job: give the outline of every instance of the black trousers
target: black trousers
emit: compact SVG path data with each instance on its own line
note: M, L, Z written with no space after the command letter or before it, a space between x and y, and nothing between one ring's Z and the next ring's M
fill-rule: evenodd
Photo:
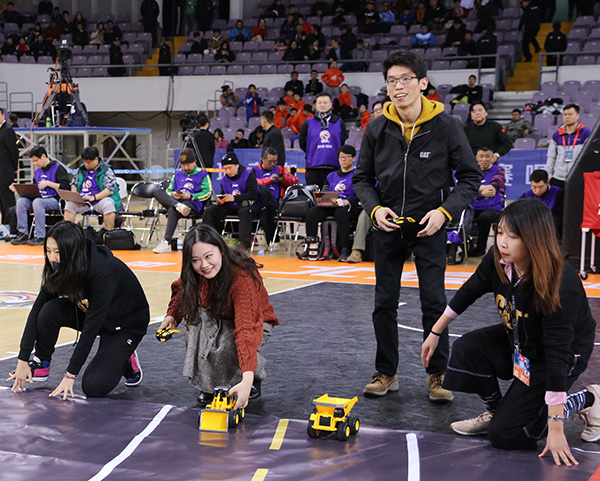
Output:
M537 41L536 36L539 30L539 26L537 29L531 30L525 30L523 34L522 42L522 46L523 54L526 60L532 60L532 55L529 48L529 46L531 43L536 51L540 51L540 47Z
M148 321L112 332L103 328L100 332L100 342L98 350L85 371L82 378L82 389L87 397L101 397L105 396L116 387L123 375L123 370L126 366L129 358L146 332ZM86 314L65 298L57 298L47 302L40 311L37 321L37 336L35 346L36 356L42 360L50 361L54 352L59 333L61 327L68 327L81 331L85 323Z
M376 285L375 300L375 308L372 316L377 343L376 370L390 376L396 374L398 366L398 325L397 312L400 293L400 284L404 263L409 254L409 249L414 253L419 283L419 291L422 315L423 340L429 335L431 329L445 309L447 302L444 283L446 260L446 230L442 228L431 237L407 239L402 237L399 231L390 232L374 231L374 238ZM447 329L440 337L439 345L434 354L426 371L430 373L442 373L446 371L449 348Z
M227 215L237 215L239 218L239 240L243 247L249 249L251 245L252 223L258 212L257 208L253 206L232 206L230 202L220 205L215 205L207 206L202 222L214 228L219 232L223 231L224 220Z
M513 348L511 339L506 332L506 328L502 323L467 333L453 343L451 356L445 378L444 387L450 390L477 394L487 396L499 391L498 379L509 380L513 378ZM488 432L488 438L495 447L503 449L526 449L535 447L537 441L547 435L547 407L545 403L546 383L546 367L545 360L530 360L531 375L529 387L515 378L511 384L494 413ZM567 382L568 390L587 366L589 355L577 357L577 363L571 365Z
M267 186L259 184L260 200L261 209L260 214L260 220L261 224L269 243L273 240L275 233L276 223L275 219L277 212L278 205L270 190L269 190Z
M15 194L9 189L9 185L13 183L14 176L9 179L0 179L0 212L2 219L1 224L6 225L10 224L10 209L16 206Z
M156 199L165 207L168 209L167 216L167 226L166 224L164 239L169 242L171 241L179 220L179 219L185 217L174 208L179 203L186 205L192 209L189 216L193 215L200 216L193 203L188 200L184 200L180 201L173 198L163 190L157 186L153 194Z
M478 239L476 251L482 254L484 253L490 229L493 223L496 223L501 213L502 212L494 209L488 209L484 210L473 210L474 214L473 221L477 223L478 233Z
M333 167L324 167L320 168L306 168L306 185L316 185L322 190L325 183L327 179L327 175L337 169Z
M350 210L346 207L324 207L314 206L308 212L306 222L306 231L308 236L316 237L318 230L318 224L324 221L327 217L334 216L337 226L337 240L340 248L351 249L350 230L351 223L356 222L361 209L357 206L352 206Z

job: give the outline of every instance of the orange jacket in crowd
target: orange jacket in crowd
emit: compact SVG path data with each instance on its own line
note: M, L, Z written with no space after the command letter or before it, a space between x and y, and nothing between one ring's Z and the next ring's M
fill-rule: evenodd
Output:
M352 108L352 96L349 92L344 93L346 94L340 93L338 96L339 105L342 106L342 105L346 105Z
M361 114L361 126L363 130L363 134L364 132L368 123L369 123L370 119L370 112L366 111Z
M287 109L282 111L278 109L274 117L273 123L280 129L281 129L286 126L288 115Z
M313 117L312 113L307 116L306 116L302 110L296 114L290 122L290 127L295 134L299 134L300 127L301 127L304 122L308 119Z
M290 186L294 185L299 183L299 179L295 176L290 173L285 167L281 166L275 166L278 170L278 175L283 176L283 180L279 180L280 194L280 199L284 196L286 188ZM265 177L267 178L257 179L257 183L267 186L271 185L272 181L270 177ZM258 167L262 168L262 163L260 163Z
M330 87L338 87L343 83L345 78L343 73L338 69L334 69L330 68L322 75L322 79L325 84Z

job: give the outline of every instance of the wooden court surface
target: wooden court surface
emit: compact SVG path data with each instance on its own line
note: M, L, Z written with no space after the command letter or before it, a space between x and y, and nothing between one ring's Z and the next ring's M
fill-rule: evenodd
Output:
M42 247L16 246L0 242L0 326L3 334L0 338L0 358L11 357L17 353L20 339L30 307L18 307L35 298L39 288L44 259ZM280 250L266 255L254 255L255 259L263 266L261 272L269 294L322 282L375 284L374 264L370 262L350 264L333 261L313 262L301 261L293 257L293 249L279 245ZM115 255L125 262L137 275L149 300L151 317L156 321L164 314L170 297L170 285L179 275L181 264L181 253L158 255L149 250L137 251L115 251ZM474 271L476 266L447 266L446 277L446 288L452 290L458 289ZM590 275L584 283L588 297L600 297L600 275ZM407 263L403 272L402 286L419 287L414 264ZM59 339L59 343L74 340L73 332L65 329Z

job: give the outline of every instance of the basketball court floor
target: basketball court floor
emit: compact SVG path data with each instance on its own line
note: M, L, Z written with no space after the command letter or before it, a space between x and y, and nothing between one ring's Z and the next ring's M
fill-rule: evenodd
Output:
M61 335L48 382L34 384L24 393L10 393L10 382L0 382L0 481L63 480L279 480L529 480L600 481L600 445L580 441L581 420L566 422L567 439L580 465L569 468L554 466L551 457L537 458L543 444L535 451L502 451L492 448L485 437L456 436L449 427L450 422L478 415L484 409L476 397L456 392L454 402L444 405L429 402L425 388L425 374L419 359L422 337L415 265L406 264L398 321L400 341L399 391L378 399L363 398L361 392L373 372L375 345L371 321L374 275L373 263L303 262L293 258L293 248L283 243L270 255L255 255L280 323L264 350L268 376L263 386L261 399L250 404L244 422L227 433L207 433L198 431L197 392L181 374L185 345L182 333L162 344L153 337L168 303L171 283L179 274L181 254L156 255L150 251L116 251L116 255L129 265L141 281L150 303L152 323L138 350L144 373L143 383L134 388L119 386L105 399L86 399L77 383L75 399L64 402L46 396L58 384L72 352L75 335L67 330ZM0 373L14 369L21 333L30 307L39 289L43 260L42 247L0 245ZM312 400L328 392L330 396L359 399L351 412L361 419L360 431L345 442L307 437L306 425L313 408ZM451 326L451 340L472 329L499 321L492 296L484 296ZM447 267L446 282L448 299L474 270L475 265ZM585 284L594 316L600 321L600 276L590 275ZM577 389L600 381L600 356L595 351L588 369L573 388Z

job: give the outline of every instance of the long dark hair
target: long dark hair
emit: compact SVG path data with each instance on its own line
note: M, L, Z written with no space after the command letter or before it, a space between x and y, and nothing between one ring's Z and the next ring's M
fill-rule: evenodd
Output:
M261 280L257 269L261 267L250 257L240 251L231 249L223 240L215 229L205 224L198 224L188 231L184 239L182 260L181 279L183 287L181 303L182 314L188 324L197 324L199 320L196 315L199 299L203 293L199 293L200 285L200 276L192 267L192 248L196 243L201 242L215 246L219 249L222 256L222 266L216 276L208 281L206 297L208 302L207 308L217 317L227 316L231 311L229 292L234 277L234 268L240 268L245 275L252 276L255 282L260 286Z
M520 199L508 205L503 211L498 221L498 225L518 236L525 245L530 254L531 263L526 273L522 284L533 288L536 309L545 315L549 315L560 307L559 291L562 279L563 261L557 237L555 225L551 211L544 203L536 199ZM494 243L494 255L497 272L504 283L509 282L503 267L500 263L501 257L496 243Z
M83 286L89 263L86 239L82 228L76 224L68 221L60 221L48 230L44 243L45 264L42 276L42 285L52 293L67 297L74 302L78 302L86 298ZM46 252L47 241L50 237L55 240L59 248L60 262L55 271L51 265Z

